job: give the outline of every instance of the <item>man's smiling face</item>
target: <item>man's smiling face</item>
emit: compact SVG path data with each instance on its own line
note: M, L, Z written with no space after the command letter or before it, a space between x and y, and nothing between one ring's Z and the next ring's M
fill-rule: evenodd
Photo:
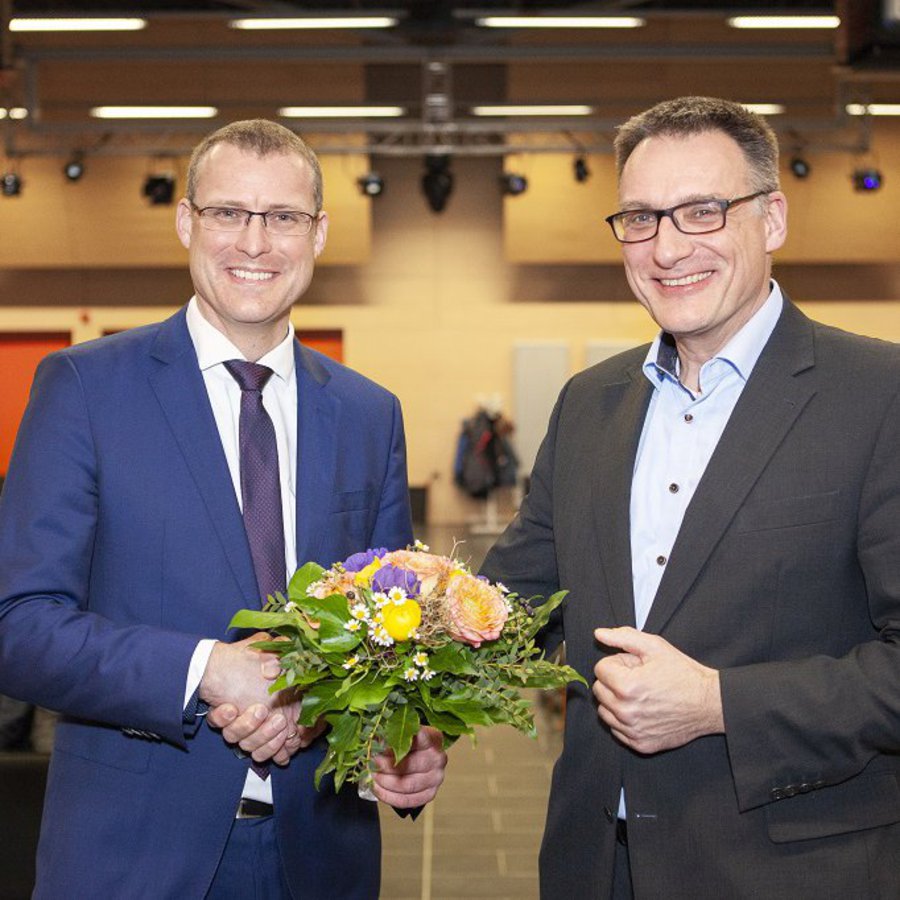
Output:
M177 212L177 230L182 243L189 249L191 274L199 308L203 316L240 347L248 335L272 348L284 337L291 308L308 287L313 274L315 260L324 247L327 229L325 216L315 223L307 236L269 234L261 217L253 217L243 229L233 232L213 231L202 227L191 203L182 199ZM297 154L273 154L262 157L225 142L214 146L200 164L194 201L196 207L220 206L267 212L281 208L316 214L312 173L306 161Z
M682 234L668 216L660 220L658 236L645 242L622 245L627 278L634 294L661 328L673 335L680 346L689 347L708 359L721 349L764 303L769 293L770 253L782 245L786 236L786 205L783 194L776 191L729 210L724 229L706 234ZM619 187L620 209L665 209L688 201L706 199L735 199L755 192L749 167L738 143L721 131L710 131L685 137L657 136L647 138L636 147L623 166Z

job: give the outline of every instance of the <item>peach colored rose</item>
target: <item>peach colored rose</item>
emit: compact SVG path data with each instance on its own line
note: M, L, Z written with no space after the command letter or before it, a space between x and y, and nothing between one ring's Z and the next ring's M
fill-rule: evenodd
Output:
M392 564L415 573L421 584L420 593L425 596L441 588L455 568L455 563L445 557L423 552L404 550L398 550L387 553L381 561L386 564Z
M452 638L467 643L476 648L483 642L498 639L508 616L506 602L499 590L486 581L466 573L453 577L450 581L446 592L449 623L448 632Z

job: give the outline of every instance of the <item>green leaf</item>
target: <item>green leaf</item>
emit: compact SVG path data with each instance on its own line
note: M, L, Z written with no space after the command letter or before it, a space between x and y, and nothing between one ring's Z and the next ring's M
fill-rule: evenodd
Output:
M267 612L260 610L243 609L236 612L230 623L229 628L253 629L272 632L276 629L286 627L296 629L298 617L295 613L287 612Z
M428 666L436 672L444 672L452 674L473 674L477 671L473 665L471 652L465 647L455 643L449 643L439 648L429 655Z
M409 752L413 740L420 727L420 719L417 711L412 705L407 703L398 707L388 719L386 723L384 733L386 741L393 751L396 762L400 762Z
M345 687L340 692L350 708L359 710L382 703L390 693L392 687L382 681L368 678L352 684L349 688Z
M488 725L492 723L493 719L482 703L469 699L457 699L449 698L434 698L432 702L435 710L451 713L468 725Z
M436 710L431 707L425 706L422 710L422 714L425 718L428 724L442 732L442 734L455 737L464 734L473 734L474 728L455 716L448 712Z
M314 562L308 562L296 571L291 579L288 588L288 595L290 600L298 601L307 597L309 585L321 579L325 569Z
M317 683L304 692L300 715L298 719L299 723L308 726L314 725L320 716L327 712L346 709L347 705L346 697L337 695L342 684L328 680Z
M551 614L562 602L569 592L566 590L562 590L555 593L545 600L541 605L537 607L533 616L525 632L526 638L533 638L548 622Z

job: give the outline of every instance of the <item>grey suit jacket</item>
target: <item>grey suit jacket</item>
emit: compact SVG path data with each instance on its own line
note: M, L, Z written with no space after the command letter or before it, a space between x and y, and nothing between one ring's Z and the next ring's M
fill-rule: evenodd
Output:
M655 898L899 898L900 890L900 347L814 324L788 302L722 435L686 514L645 627L720 673L726 732L671 751L643 757L620 746L600 720L590 690L576 685L567 692L565 747L555 767L541 858L542 898L608 898L615 847L614 824L620 788L625 785L629 811L629 844L636 898ZM594 664L602 653L591 634L596 626L634 625L629 526L629 500L634 459L651 389L640 369L647 347L617 356L574 377L563 389L535 465L532 487L518 516L489 555L481 572L528 596L567 588L571 593L546 635L549 646L564 639L569 660L592 684Z

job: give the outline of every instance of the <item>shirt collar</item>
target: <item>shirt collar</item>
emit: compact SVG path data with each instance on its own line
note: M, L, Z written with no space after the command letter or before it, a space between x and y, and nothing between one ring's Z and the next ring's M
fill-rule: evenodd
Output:
M713 359L720 359L730 364L744 381L748 379L779 318L783 305L783 296L780 288L773 278L769 296L763 305ZM677 382L679 362L674 338L669 333L660 332L651 345L643 365L643 372L655 387L667 376Z
M196 295L189 301L186 312L187 327L196 352L200 369L204 371L229 360L244 359L244 355L223 333L205 319L198 308ZM295 332L293 324L289 321L286 335L280 343L256 362L272 369L276 376L287 382L294 374L294 339Z

